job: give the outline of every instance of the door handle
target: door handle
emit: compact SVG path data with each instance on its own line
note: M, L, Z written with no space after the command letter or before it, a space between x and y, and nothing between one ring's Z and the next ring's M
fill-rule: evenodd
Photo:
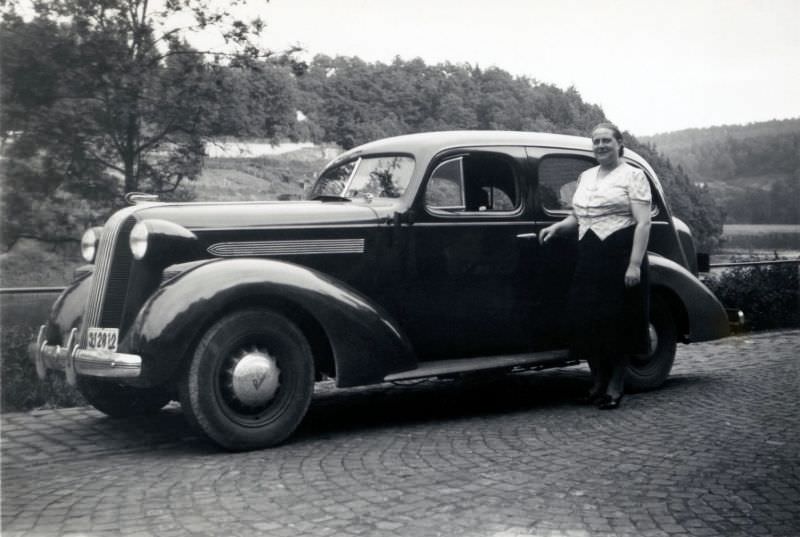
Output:
M533 232L529 233L524 233L518 234L515 236L519 239L528 240L536 240L537 238L537 234L536 232Z

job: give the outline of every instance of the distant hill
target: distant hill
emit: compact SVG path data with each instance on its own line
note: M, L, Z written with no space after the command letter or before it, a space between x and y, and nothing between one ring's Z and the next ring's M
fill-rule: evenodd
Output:
M652 145L687 173L694 183L706 185L719 201L726 213L728 223L800 224L800 118L737 125L732 125L695 129L689 129L639 138L644 142Z

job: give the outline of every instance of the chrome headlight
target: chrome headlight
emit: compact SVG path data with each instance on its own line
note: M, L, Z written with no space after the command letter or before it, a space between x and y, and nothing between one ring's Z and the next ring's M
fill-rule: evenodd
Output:
M143 259L148 249L148 240L149 232L145 223L144 222L140 222L133 227L131 231L129 240L130 248L134 258L137 260Z
M102 231L102 227L92 227L84 233L81 239L81 254L84 260L89 263L94 262L100 237Z

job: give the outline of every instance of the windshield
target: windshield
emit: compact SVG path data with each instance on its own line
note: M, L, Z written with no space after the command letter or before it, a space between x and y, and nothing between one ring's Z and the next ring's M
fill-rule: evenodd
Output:
M398 198L403 194L408 186L414 170L414 159L407 156L381 156L360 158L326 170L320 177L308 196L312 199L322 197L333 197L352 198L359 197Z

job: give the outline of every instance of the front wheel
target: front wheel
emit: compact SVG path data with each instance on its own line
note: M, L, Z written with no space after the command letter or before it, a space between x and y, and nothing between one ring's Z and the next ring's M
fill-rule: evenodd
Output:
M633 356L630 360L625 382L628 389L635 392L655 389L662 385L670 373L675 358L677 339L677 332L674 318L665 300L657 296L652 296L649 330L649 352L645 355Z
M180 400L188 421L218 444L230 450L244 450L272 446L285 440L297 427L307 411L313 394L314 368L310 347L305 337L295 324L284 316L268 309L248 309L229 314L214 324L201 339L185 372L180 387Z
M89 404L109 416L115 418L121 418L139 415L147 415L156 413L172 399L170 391L162 387L146 388L138 388L112 381L78 376L77 388Z

